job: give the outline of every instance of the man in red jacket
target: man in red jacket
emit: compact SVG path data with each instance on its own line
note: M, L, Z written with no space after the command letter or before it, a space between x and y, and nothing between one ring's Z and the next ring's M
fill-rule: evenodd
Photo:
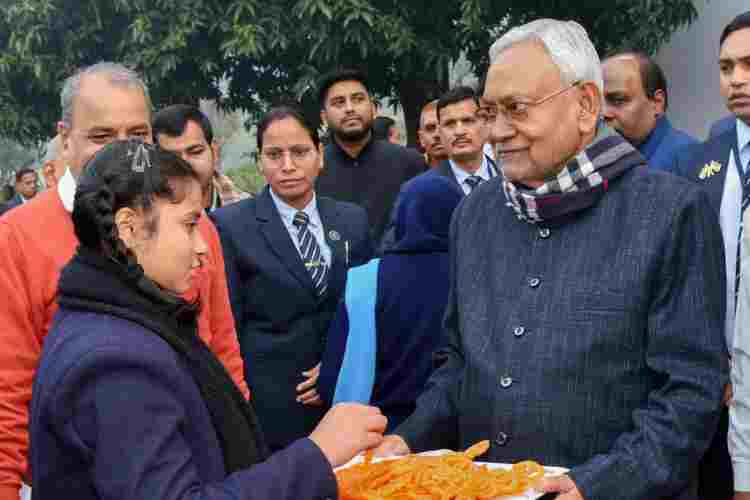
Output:
M57 127L62 141L62 157L68 168L56 188L47 191L0 219L0 302L0 439L0 500L17 500L22 481L30 483L31 477L27 468L29 407L35 370L57 306L55 301L60 270L72 256L78 244L71 218L77 180L89 158L111 141L137 137L151 143L151 104L145 84L136 73L118 64L100 63L78 72L65 81L61 94L62 118ZM243 375L243 367L228 299L221 248L215 228L204 216L199 227L209 249L206 263L188 296L201 296L202 307L199 323L199 335L223 363L235 382L247 397L248 391Z

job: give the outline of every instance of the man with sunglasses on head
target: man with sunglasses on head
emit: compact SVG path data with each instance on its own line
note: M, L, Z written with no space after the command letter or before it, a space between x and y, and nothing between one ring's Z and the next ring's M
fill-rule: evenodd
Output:
M510 30L492 45L484 100L498 107L491 131L502 175L482 183L453 213L450 241L450 292L444 323L446 347L435 356L443 361L429 380L413 414L386 438L378 454L416 452L438 448L462 449L486 438L492 439L485 461L511 463L529 459L570 469L567 474L545 480L539 487L559 500L696 500L695 469L715 430L728 369L722 335L724 271L721 249L705 242L720 237L719 226L704 194L688 181L648 168L637 150L602 121L603 78L598 55L585 30L577 23L543 19Z

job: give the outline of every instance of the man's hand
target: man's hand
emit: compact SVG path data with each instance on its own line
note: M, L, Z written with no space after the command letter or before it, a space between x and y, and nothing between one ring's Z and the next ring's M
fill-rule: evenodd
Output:
M544 479L541 488L544 493L560 493L556 498L558 500L584 500L584 499L577 487L568 474Z
M750 492L735 492L733 498L733 500L750 500Z
M375 457L381 457L400 456L410 454L411 450L402 437L392 434L384 437L382 442L379 447L375 449L374 454Z
M302 372L303 377L304 375L308 379L296 387L298 395L296 400L304 405L315 406L322 406L323 402L320 398L316 388L317 381L320 373L320 362L315 367L310 370Z

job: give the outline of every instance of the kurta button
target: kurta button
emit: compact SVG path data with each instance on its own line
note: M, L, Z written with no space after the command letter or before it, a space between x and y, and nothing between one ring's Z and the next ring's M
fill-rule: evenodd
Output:
M535 288L539 286L541 282L539 278L530 278L528 281L528 283L531 288Z
M499 446L505 446L509 440L509 436L505 433L503 432L499 432L495 440L495 443Z
M512 377L506 376L505 376L500 379L500 384L502 388L508 388L512 385L513 381Z
M523 336L525 333L525 328L522 326L516 326L513 332L514 336L519 337Z
M550 237L551 232L549 228L544 227L539 229L539 235L542 239L546 239Z

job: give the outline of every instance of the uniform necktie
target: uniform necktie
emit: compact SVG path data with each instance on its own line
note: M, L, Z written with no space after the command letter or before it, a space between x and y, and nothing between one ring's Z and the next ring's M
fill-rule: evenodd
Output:
M467 177L464 182L468 185L470 189L470 193L474 191L474 190L483 180L480 176L474 175L470 175L472 176Z
M320 247L309 228L309 215L299 210L295 215L293 220L293 224L298 230L297 236L299 243L303 262L311 277L315 289L318 296L323 296L327 289L327 283L328 267L323 259Z

